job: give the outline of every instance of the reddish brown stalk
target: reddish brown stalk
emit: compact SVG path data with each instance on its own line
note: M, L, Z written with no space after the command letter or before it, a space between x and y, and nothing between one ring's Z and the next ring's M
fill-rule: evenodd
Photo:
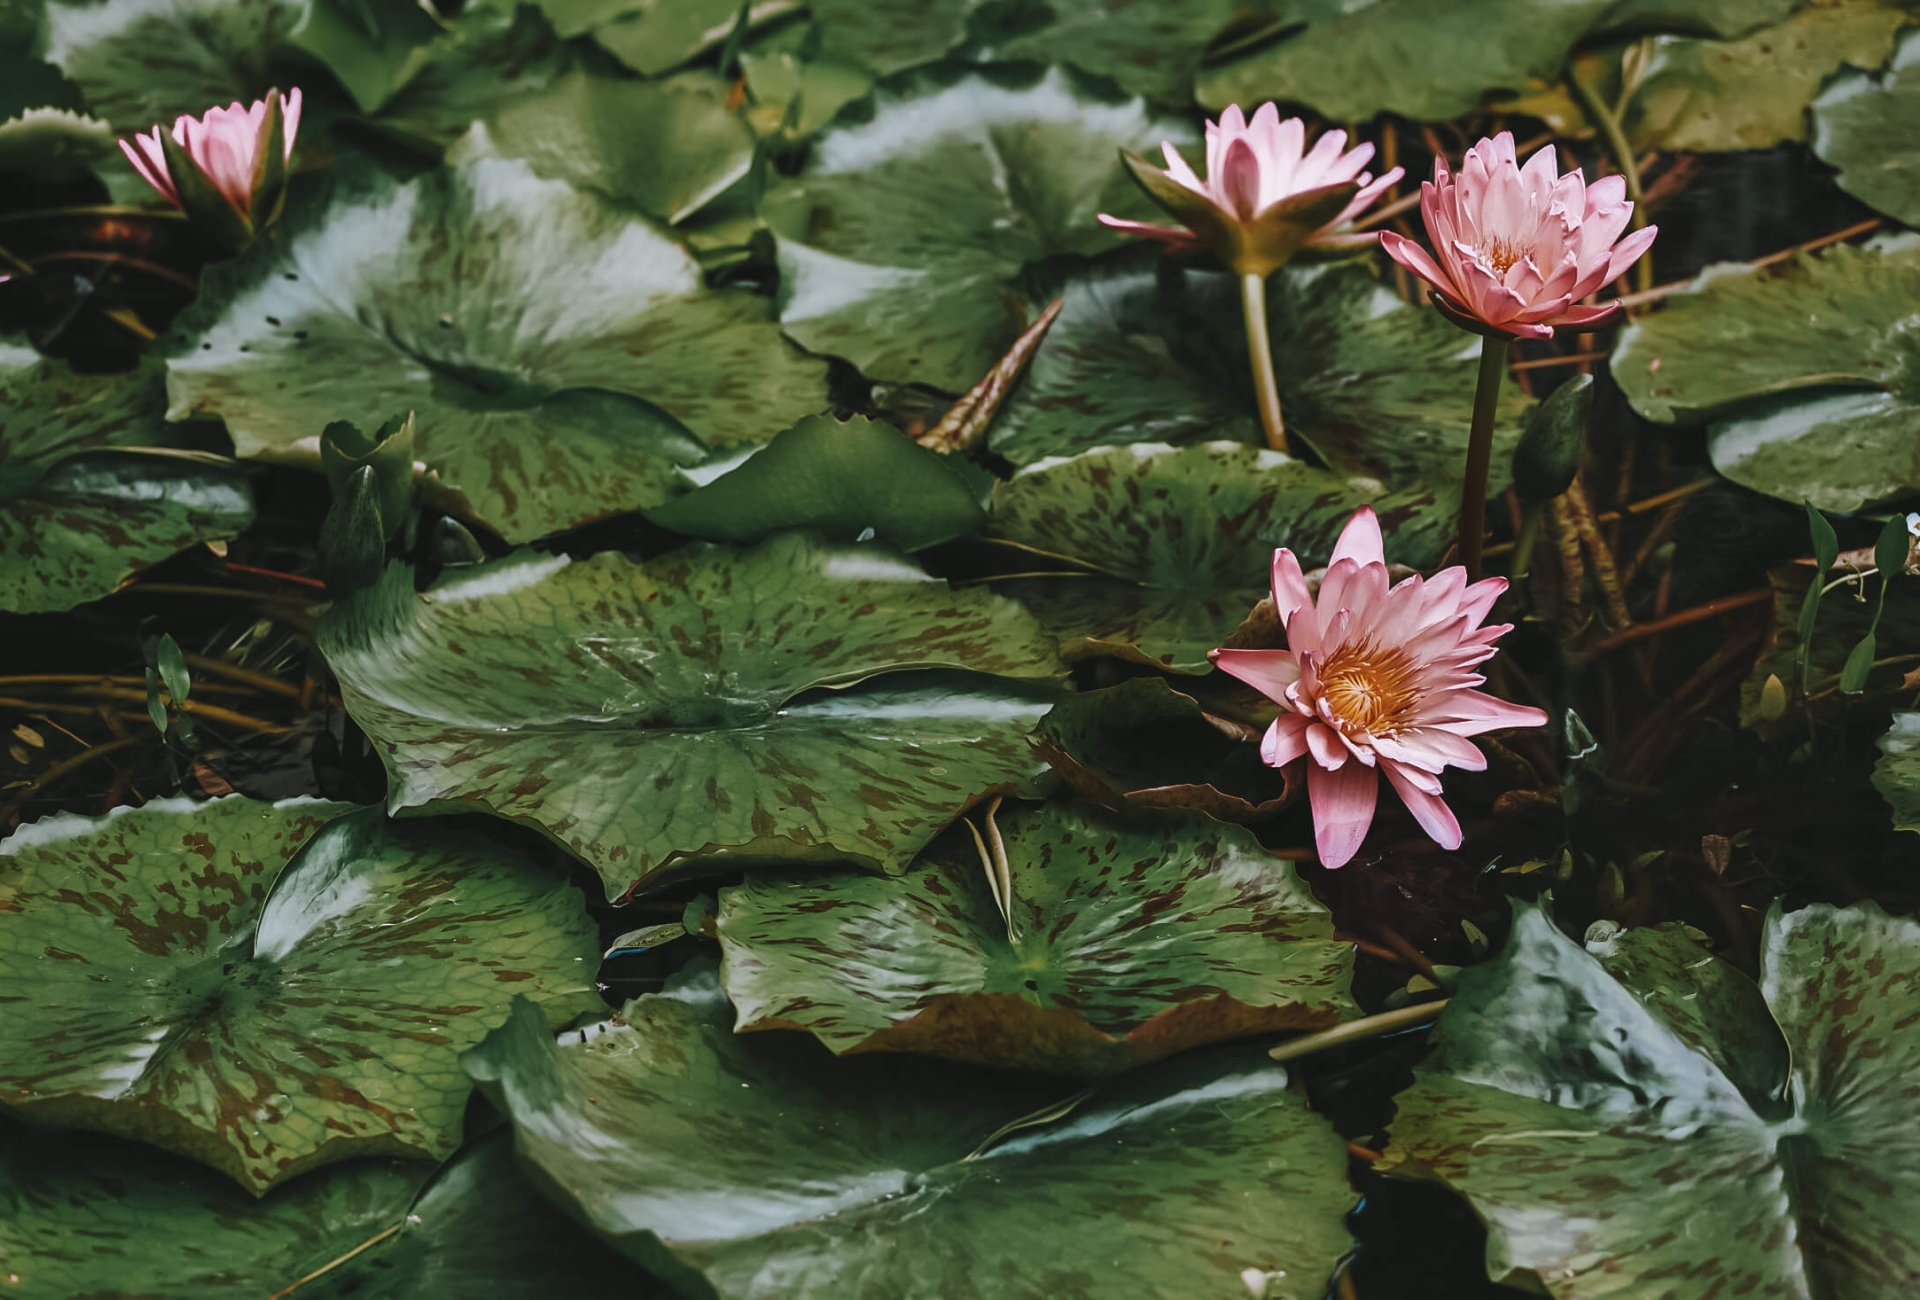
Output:
M1577 476L1571 488L1563 497L1567 507L1567 515L1591 559L1595 579L1602 592L1611 621L1616 629L1623 629L1631 625L1632 621L1616 569L1611 549L1600 533L1581 477Z
M1540 358L1535 358L1512 363L1508 369L1518 372L1556 367L1564 365L1585 363L1608 356L1609 352L1605 350L1591 350Z
M1754 589L1717 599L1621 630L1581 652L1582 658L1592 658L1627 644L1660 635L1669 630L1722 615L1732 611L1772 600L1774 593L1771 587Z
M1808 241L1749 262L1748 266L1755 269L1773 265L1786 260L1801 252L1812 251L1876 229L1882 224L1882 218L1872 218L1824 236ZM1622 295L1615 299L1622 307L1631 308L1659 300L1693 284L1691 279L1658 286L1639 292Z
M1428 979L1438 986L1440 982L1434 963L1392 927L1383 924L1378 927L1380 935L1391 949Z
M1064 298L1055 298L1035 322L1023 331L992 370L950 408L940 421L916 439L919 444L937 452L947 453L965 450L987 427L1025 371L1064 306Z
M300 585L323 591L326 585L322 580L301 575L236 563L230 561L225 563L224 567L228 572L263 577Z

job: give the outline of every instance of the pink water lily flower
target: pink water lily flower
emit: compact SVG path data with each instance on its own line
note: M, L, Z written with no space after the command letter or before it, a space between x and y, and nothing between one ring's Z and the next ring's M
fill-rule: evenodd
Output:
M243 217L249 217L253 208L256 159L270 102L280 92L274 91L247 107L236 101L227 108L212 108L199 119L184 115L177 119L170 133L210 184ZM137 172L159 193L177 206L186 207L169 169L159 125L119 145ZM302 93L297 87L280 98L283 142L283 163L291 159L301 113Z
M1485 770L1488 761L1468 737L1497 729L1544 725L1548 717L1539 709L1511 704L1475 689L1485 678L1472 670L1496 653L1495 644L1512 625L1479 626L1508 584L1497 576L1468 585L1463 567L1450 567L1427 579L1413 575L1390 587L1379 524L1371 508L1361 508L1343 529L1315 600L1291 549L1276 550L1272 567L1273 598L1287 641L1286 650L1213 650L1214 665L1258 689L1283 709L1261 741L1261 759L1277 769L1304 757L1317 853L1325 867L1340 868L1358 851L1375 813L1379 777L1383 774L1425 831L1444 848L1455 849L1462 841L1460 825L1442 798L1442 769Z
M1221 243L1258 246L1265 241L1245 237L1269 217L1287 215L1287 202L1336 186L1359 186L1332 213L1315 209L1312 224L1295 236L1279 263L1302 243L1319 245L1369 242L1372 235L1341 234L1339 229L1367 208L1405 173L1398 166L1373 179L1364 169L1375 152L1371 142L1347 150L1344 130L1328 130L1307 150L1305 124L1298 118L1280 119L1275 104L1266 103L1247 121L1238 105L1228 107L1217 121L1206 125L1205 178L1198 177L1170 142L1161 145L1167 168L1159 173L1204 202L1205 207L1168 207L1187 227L1164 226L1099 214L1101 223L1127 234L1153 239L1177 250L1208 247L1237 269L1234 247L1217 247ZM1149 194L1164 206L1164 187L1149 187ZM1241 238L1222 240L1221 233L1233 229Z
M1516 337L1548 339L1557 327L1591 328L1615 313L1617 304L1579 305L1581 300L1625 273L1650 247L1658 230L1651 225L1621 239L1633 212L1622 177L1613 174L1588 185L1580 168L1559 176L1554 148L1546 145L1519 167L1511 133L1504 132L1469 149L1457 178L1437 156L1432 180L1421 185L1421 212L1434 255L1397 233L1381 232L1381 245L1396 262L1429 283L1443 310L1466 328L1486 327Z

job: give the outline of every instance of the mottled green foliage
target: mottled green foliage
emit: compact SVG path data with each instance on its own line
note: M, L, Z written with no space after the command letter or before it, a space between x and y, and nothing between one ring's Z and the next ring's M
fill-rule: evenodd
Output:
M1824 161L1839 169L1838 184L1876 209L1907 225L1920 224L1920 30L1908 30L1902 37L1884 73L1852 72L1833 81L1813 104L1814 152Z
M1758 990L1673 925L1598 939L1584 953L1538 908L1522 904L1507 948L1495 962L1466 971L1412 1088L1398 1096L1390 1160L1443 1179L1467 1196L1489 1228L1488 1271L1496 1279L1530 1271L1560 1300L1621 1296L1676 1300L1712 1294L1890 1300L1910 1294L1920 1259L1909 1225L1920 1202L1920 1147L1907 1120L1920 1093L1913 1076L1920 1054L1912 1009L1920 992L1920 926L1866 903L1842 910L1822 904L1767 918Z
M1034 685L975 676L893 675L860 689L843 689L878 675L930 667L1042 680L1060 671L1049 640L1017 604L979 589L955 591L887 551L783 534L747 551L697 544L639 566L609 552L583 562L527 552L450 574L418 596L409 570L395 565L380 586L336 607L319 634L350 711L387 760L392 809L477 809L534 824L597 868L612 898L697 859L751 862L846 860L898 872L957 813L987 792L1025 786L1041 768L1024 739L1053 693Z
M1735 40L1659 38L1643 77L1631 100L1623 124L1636 148L1646 149L1716 151L1764 148L1808 138L1808 109L1826 81L1843 68L1878 68L1893 47L1895 31L1911 19L1898 0L1842 0L1809 5L1784 21ZM1885 148L1887 136L1876 136L1876 149Z
M1122 172L1118 149L1156 149L1160 139L1188 140L1192 128L1174 119L1155 120L1141 100L1108 100L1063 71L918 74L875 93L870 120L842 120L816 140L805 170L766 193L761 212L779 239L781 321L789 336L811 351L845 357L874 379L919 381L954 392L964 391L985 374L1045 302L1029 300L1021 287L1024 268L1053 254L1095 254L1122 242L1094 220L1100 211L1143 217L1152 211Z
M364 1160L342 1163L295 1180L259 1200L225 1177L145 1145L97 1135L38 1131L0 1119L0 1258L13 1296L34 1300L258 1300L291 1284L401 1220L434 1166L420 1161Z
M1920 832L1920 711L1895 713L1890 728L1877 743L1881 756L1875 765L1872 781L1891 808L1896 829Z
M837 1053L910 1050L984 1064L1093 1076L1112 1074L1207 1041L1277 1030L1324 1028L1351 1012L1351 945L1333 940L1331 919L1286 863L1270 856L1248 832L1187 814L1130 819L1049 804L998 818L1010 866L1011 924L1002 918L970 833L951 831L901 881L843 874L798 880L754 879L720 894L718 934L724 955L721 983L739 1013L738 1029L805 1028Z
M648 1279L541 1200L517 1169L507 1129L468 1145L437 1172L426 1162L363 1160L332 1165L256 1199L216 1174L152 1149L108 1137L41 1132L0 1122L0 1255L12 1295L27 1300L261 1300L365 1245L373 1245L298 1289L302 1298L388 1300L549 1300L557 1287L582 1300L637 1299L654 1294Z
M1664 309L1627 327L1614 354L1612 370L1637 412L1654 421L1706 421L1714 467L1738 483L1787 500L1845 513L1920 488L1920 378L1911 326L1911 304L1920 294L1920 236L1881 237L1865 247L1839 246L1758 270L1734 266L1711 268L1688 290L1670 296Z
M1080 563L1086 571L1055 578L1022 579L1006 584L1058 637L1067 658L1111 655L1187 673L1207 672L1207 652L1223 643L1268 590L1272 551L1291 546L1308 569L1325 563L1342 527L1358 507L1371 503L1383 518L1391 561L1431 564L1450 532L1458 495L1439 488L1381 494L1377 481L1317 469L1285 455L1236 443L1208 443L1180 449L1144 443L1034 463L996 490L991 535Z
M1147 1300L1245 1300L1242 1270L1282 1271L1301 1294L1315 1293L1349 1241L1340 1220L1354 1199L1344 1179L1345 1146L1258 1050L1192 1053L1108 1085L1054 1122L1004 1133L1008 1123L1062 1101L1071 1084L902 1057L833 1058L808 1039L732 1033L732 1014L710 971L695 968L665 994L631 1002L617 1021L554 1041L529 1007L467 1057L469 1070L514 1120L518 1150L545 1191L565 1209L690 1297L766 1300L802 1295L881 1300L935 1293L989 1300L1093 1300L1120 1292Z
M597 937L574 888L514 852L455 831L390 827L378 812L304 800L270 805L236 796L206 804L164 799L93 820L61 815L24 828L0 845L0 994L10 1031L0 1043L0 1101L33 1121L135 1137L212 1165L257 1194L310 1167L362 1154L446 1156L457 1146L468 1088L454 1061L496 1023L513 994L535 997L560 1021L596 1004L590 981Z
M1161 676L1134 677L1107 689L1075 692L1050 711L1036 730L1036 744L1051 765L1080 796L1110 808L1142 807L1190 809L1227 822L1252 822L1277 814L1293 792L1286 773L1266 766L1259 757L1258 730L1207 712L1196 698L1172 689Z
M302 4L294 0L49 0L42 29L46 58L82 87L93 112L121 131L133 131L237 100L254 100L275 84L274 52L290 35L301 18Z
M735 27L741 6L738 0L538 0L542 9L563 36L590 35L596 43L631 69L651 78L666 73L723 43ZM758 0L749 7L748 30L801 8L794 0Z
M1523 89L1530 79L1554 80L1573 45L1617 0L1383 0L1359 6L1340 0L1281 0L1272 7L1274 39L1252 45L1242 56L1200 74L1197 97L1208 109L1273 100L1307 106L1333 122L1363 121L1385 111L1420 120L1445 120L1475 108L1489 91Z
M1118 443L1234 439L1258 443L1259 427L1248 373L1238 288L1231 277L1130 260L1069 281L1062 313L992 431L992 448L1019 464ZM1455 492L1467 441L1478 343L1427 310L1407 304L1357 266L1293 266L1269 278L1268 316L1278 384L1290 436L1344 474L1371 477L1396 490L1431 481L1433 491ZM1508 385L1496 430L1497 491L1528 399Z
M695 260L654 226L559 181L540 180L523 162L483 158L402 184L369 172L308 195L240 260L208 270L202 296L168 365L173 418L214 414L224 419L241 455L287 459L334 418L371 427L397 413L416 412L416 452L477 518L514 540L665 501L675 466L696 463L713 446L763 439L824 403L824 369L783 342L762 301L746 293L705 289Z
M525 158L539 176L559 179L593 190L671 224L678 224L746 177L753 161L754 139L745 119L727 109L728 85L716 75L699 70L658 82L627 81L576 73L560 78L542 93L515 98L489 117L487 138L503 156Z
M655 523L690 536L719 541L752 542L784 528L807 527L837 541L871 540L907 553L976 533L987 524L980 496L993 477L962 458L942 455L919 446L891 426L858 415L842 422L830 416L811 416L784 431L740 465L648 514Z
M146 362L128 374L83 376L22 346L0 342L0 609L11 613L59 610L106 595L131 575L200 541L233 536L253 521L253 496L243 474L196 460L114 453L116 447L169 445L173 435L161 418L164 402L158 362Z
M434 157L465 134L473 123L501 112L518 97L542 91L573 64L569 52L534 6L511 0L468 0L456 18L442 18L443 34L417 52L418 68L365 126Z

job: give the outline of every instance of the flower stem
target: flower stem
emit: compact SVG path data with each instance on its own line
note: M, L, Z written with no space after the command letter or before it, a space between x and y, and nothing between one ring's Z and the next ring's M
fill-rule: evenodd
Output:
M1511 341L1506 335L1484 335L1474 402L1458 532L1458 560L1466 569L1470 582L1480 579L1486 500L1497 400Z
M1608 108L1595 89L1581 78L1570 63L1567 69L1568 82L1588 118L1604 137L1623 178L1629 198L1632 202L1631 228L1637 230L1646 225L1644 197L1636 159L1622 127L1618 114ZM1653 267L1651 257L1642 256L1635 268L1635 289L1643 293L1653 288Z
M1244 313L1250 360L1265 438L1270 448L1284 453L1288 450L1276 377L1267 328L1264 274L1251 273L1241 276Z

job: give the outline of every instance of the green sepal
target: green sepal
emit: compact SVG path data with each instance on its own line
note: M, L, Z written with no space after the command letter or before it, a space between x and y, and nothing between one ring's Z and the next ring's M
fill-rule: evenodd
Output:
M1131 177L1150 200L1193 232L1196 238L1203 246L1224 256L1233 243L1232 230L1234 219L1205 196L1175 181L1167 172L1124 147L1119 154Z
M1546 503L1568 490L1581 466L1586 430L1593 403L1593 377L1582 373L1559 386L1533 413L1513 455L1513 485L1523 504Z
M263 229L277 219L283 206L286 180L283 110L283 99L277 89L268 92L265 98L266 109L256 142L248 218L254 232Z
M170 131L163 126L158 131L170 177L180 204L201 239L223 256L235 255L252 240L253 226L247 217L222 195Z
M322 524L317 544L322 568L329 592L338 596L376 584L386 565L388 525L383 516L375 467L364 464L353 470L335 493L334 500Z
M1271 205L1249 223L1173 179L1168 173L1124 148L1120 155L1132 178L1155 204L1193 232L1196 242L1240 275L1268 275L1287 263L1316 232L1336 218L1360 187L1352 181L1301 192Z
M405 416L384 422L370 436L347 420L328 423L320 439L321 468L338 502L347 483L363 468L371 468L383 527L382 544L413 518L417 489L414 474L414 413L408 412Z

